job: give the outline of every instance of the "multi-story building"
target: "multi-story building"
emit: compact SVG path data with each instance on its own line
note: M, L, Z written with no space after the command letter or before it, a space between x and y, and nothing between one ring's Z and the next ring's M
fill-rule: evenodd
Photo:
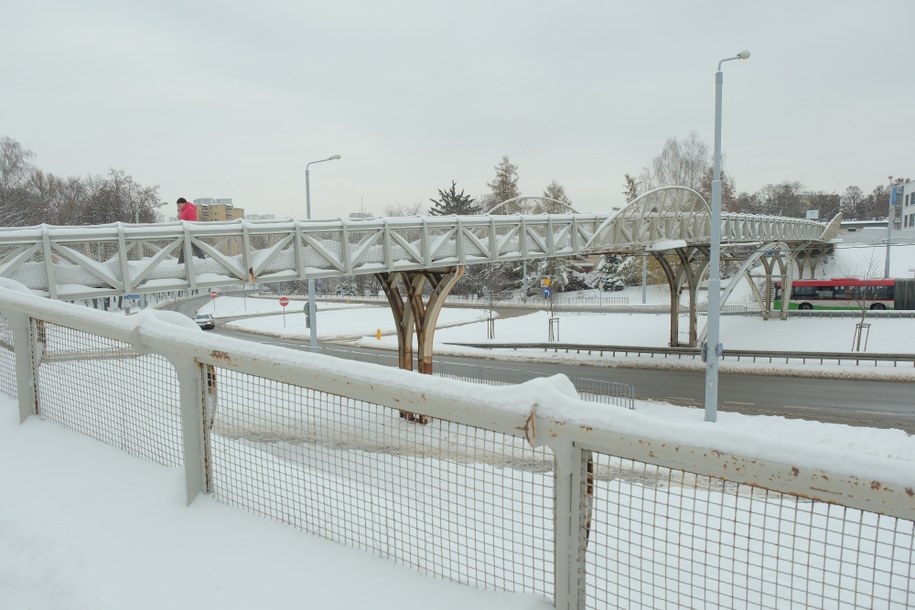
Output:
M200 198L193 200L197 207L199 221L225 221L245 218L244 209L234 206L231 198Z
M896 206L899 211L896 213L902 218L898 221L898 225L903 232L907 233L915 234L915 181L910 181L896 187Z

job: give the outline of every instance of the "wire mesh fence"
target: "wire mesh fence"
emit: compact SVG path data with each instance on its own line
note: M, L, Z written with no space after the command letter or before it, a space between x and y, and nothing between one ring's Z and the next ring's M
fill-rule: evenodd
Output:
M12 330L6 317L0 314L0 391L13 398L18 398L15 359L15 343Z
M423 426L405 422L394 409L217 368L218 399L209 434L212 492L219 500L280 521L333 541L360 548L430 574L488 589L532 592L551 597L553 581L553 459L548 448L533 448L523 439L440 419Z
M178 384L173 367L160 355L138 355L129 344L42 321L33 321L40 363L35 372L39 417L119 448L132 455L167 465L179 465L182 461L180 410L178 396Z
M666 608L675 607L784 609L789 608L905 608L915 607L915 554L915 522L746 485L594 452L591 477L593 484L592 512L587 545L586 608Z
M421 391L434 396L437 386L451 385L441 396L458 402L453 411L432 400L449 417L435 416L424 426L401 418L397 402L373 403L388 374L376 376L364 394L345 394L360 383L359 375L325 361L334 381L307 387L308 369L300 357L267 362L264 354L246 357L247 347L201 333L196 340L181 336L133 347L134 329L119 321L120 341L105 336L107 329L86 324L95 333L54 322L47 316L30 320L31 345L13 345L9 325L0 317L0 374L15 386L16 364L3 354L13 348L30 350L38 416L160 464L185 464L186 478L205 475L204 485L189 483L189 492L210 491L217 499L336 542L363 549L428 574L487 589L539 594L564 608L897 608L915 607L915 533L910 488L893 497L880 495L882 514L851 507L877 483L849 488L842 474L826 473L799 488L774 484L767 466L755 457L708 470L707 447L658 441L647 430L630 441L607 421L604 410L576 401L554 426L534 410L510 409L509 424L487 399L490 389L462 400L454 397L471 388L441 380ZM587 425L566 425L574 408L591 410L597 418ZM471 373L482 381L508 383L527 379L493 377L489 366ZM405 377L390 383L409 402L410 382ZM835 477L840 493L817 495ZM440 374L469 377L467 369L445 369ZM813 496L839 498L846 506L813 500ZM160 353L171 353L179 371Z

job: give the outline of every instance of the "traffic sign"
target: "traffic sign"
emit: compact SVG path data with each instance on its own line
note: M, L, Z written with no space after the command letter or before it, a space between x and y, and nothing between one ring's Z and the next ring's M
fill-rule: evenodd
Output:
M216 299L218 295L218 292L214 290L209 293L211 298L212 299Z
M284 296L279 299L279 303L281 306L285 308L289 303L289 299Z
M543 290L543 294L545 298L550 298L551 296L552 290L549 288L544 288Z

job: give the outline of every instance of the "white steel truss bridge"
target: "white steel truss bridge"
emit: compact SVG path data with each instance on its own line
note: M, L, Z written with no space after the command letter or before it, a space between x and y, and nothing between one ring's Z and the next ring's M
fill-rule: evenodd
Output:
M646 193L613 214L557 214L453 216L255 222L245 221L136 225L120 223L94 226L40 226L0 229L0 277L12 279L55 300L69 300L140 293L148 293L367 274L374 274L387 294L406 345L410 345L414 326L419 334L420 354L427 351L431 361L431 334L439 308L466 265L609 253L650 254L661 262L671 289L671 345L679 344L676 319L682 291L688 290L692 320L695 316L695 294L701 278L707 270L711 211L701 195L684 187L667 187ZM783 281L791 282L790 259L795 259L801 275L825 252L840 223L838 217L828 225L804 219L726 213L721 216L721 247L743 259L754 257L763 261L769 276L777 263ZM688 344L696 343L695 322L691 322ZM401 355L412 360L409 347Z

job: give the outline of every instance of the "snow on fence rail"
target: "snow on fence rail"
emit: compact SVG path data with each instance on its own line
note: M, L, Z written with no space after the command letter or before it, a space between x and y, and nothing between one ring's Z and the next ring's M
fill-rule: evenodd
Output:
M438 360L433 362L433 375L472 382L493 385L501 385L522 383L528 380L550 376L542 372L494 367L489 364L483 365L472 365ZM574 376L569 378L581 397L594 402L610 404L634 410L635 394L635 387L630 384ZM345 358L378 364L391 367L399 367L399 356L384 353L354 350L323 346L317 348L319 352L330 355L339 354ZM309 345L291 344L277 344L292 349L311 351Z
M147 311L128 317L35 297L0 279L0 374L4 390L18 397L21 419L35 415L163 464L184 464L188 502L200 493L437 576L483 588L540 594L559 608L654 607L915 607L915 475L892 461L861 455L851 461L840 446L811 452L781 439L761 439L708 424L666 424L633 411L580 401L565 377L539 379L508 387L488 387L205 334L180 313ZM413 424L397 416L401 408L431 416L429 425ZM79 350L90 350L98 358L65 358Z

